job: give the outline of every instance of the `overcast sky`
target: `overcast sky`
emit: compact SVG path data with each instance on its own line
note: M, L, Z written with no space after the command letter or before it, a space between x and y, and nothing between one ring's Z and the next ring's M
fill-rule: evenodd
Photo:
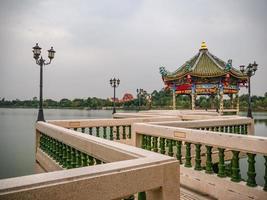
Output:
M42 55L47 59L47 51L52 45L56 51L55 59L44 70L44 98L60 99L65 98L85 98L89 96L93 96L105 98L112 95L113 91L109 84L109 79L113 77L120 78L121 83L118 89L120 99L123 93L128 92L135 94L136 88L144 88L149 92L161 89L163 85L159 71L159 66L165 66L168 70L173 71L197 53L202 41L206 41L209 51L226 62L230 57L235 67L256 60L259 65L259 69L252 81L252 94L263 95L267 90L267 0L250 1L240 0L209 1L201 0L182 1L172 0L97 0L93 1L85 0L60 1L52 0L0 0L0 98L13 99L31 99L39 94L39 67L35 64L32 54L32 48L37 41L42 48Z

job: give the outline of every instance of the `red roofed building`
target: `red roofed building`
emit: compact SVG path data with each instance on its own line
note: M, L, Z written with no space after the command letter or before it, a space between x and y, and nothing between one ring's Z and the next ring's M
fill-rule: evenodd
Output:
M125 102L132 101L134 99L132 94L128 93L125 93L121 101L121 102Z

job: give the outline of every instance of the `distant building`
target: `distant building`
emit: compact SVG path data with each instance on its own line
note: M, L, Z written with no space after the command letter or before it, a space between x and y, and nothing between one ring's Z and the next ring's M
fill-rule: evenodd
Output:
M121 101L122 103L126 102L131 101L134 99L132 94L128 93L125 93Z
M114 102L114 98L112 97L111 96L108 100L112 102ZM115 102L119 102L119 99L117 98L115 98Z

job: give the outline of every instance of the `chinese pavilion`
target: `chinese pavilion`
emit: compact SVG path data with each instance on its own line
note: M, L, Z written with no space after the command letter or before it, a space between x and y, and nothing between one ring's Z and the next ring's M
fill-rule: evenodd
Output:
M227 63L215 56L209 52L205 42L202 42L201 47L196 55L186 62L175 71L171 73L172 72L167 71L164 67L160 67L160 72L165 86L173 91L173 107L175 110L175 98L176 94L186 94L191 96L192 110L195 110L195 103L197 95L210 95L212 99L212 109L214 106L214 102L215 96L219 95L219 112L222 113L223 111L223 99L224 95L229 95L231 99L231 106L233 109L234 101L233 95L235 95L237 111L238 113L239 107L239 99L238 95L240 87L245 85L247 81L247 76L240 71L236 69L232 66L232 60L228 60Z

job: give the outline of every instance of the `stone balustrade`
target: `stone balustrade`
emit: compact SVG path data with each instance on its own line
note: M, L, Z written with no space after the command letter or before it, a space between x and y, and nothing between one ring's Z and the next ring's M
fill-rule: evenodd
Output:
M227 117L220 117L209 119L201 119L189 121L176 121L170 122L172 121L164 122L155 122L151 124L156 124L164 126L178 127L185 128L196 129L210 131L217 132L232 133L248 135L254 135L254 120L246 117L230 117L230 119L227 115ZM188 120L188 116L186 116L187 118Z
M183 128L177 127L179 122L166 122L161 123L137 123L133 125L133 136L135 146L151 151L175 157L180 161L181 167L181 185L185 186L220 199L264 199L267 195L267 138L255 136L236 134L216 132L208 130L200 130L192 129L189 124L189 128ZM255 156L262 156L265 160L265 174L265 182L264 186L257 186L256 180L255 163ZM239 158L240 151L247 154L247 179L243 180L240 175ZM213 166L213 155L215 152L211 149L216 149L219 159L216 171ZM232 158L230 164L226 163L224 158L226 150L232 152ZM184 155L182 152L183 145L185 149ZM197 122L201 126L204 122ZM201 161L204 157L205 162ZM231 123L226 120L225 123ZM210 123L212 126L213 119ZM193 121L191 123L195 125Z
M36 127L36 161L46 173L8 179L0 180L0 199L123 199L128 200L137 198L140 200L145 199L179 199L179 191L180 185L219 199L264 199L267 194L267 139L263 137L252 136L254 132L254 120L245 117L231 116L220 116L214 112L198 112L194 114L190 111L151 111L149 112L115 114L116 119L53 120L46 122L37 122ZM261 178L265 180L263 187L256 183L255 156L261 156L265 161L265 176ZM241 179L239 161L244 154L247 158L247 180Z
M131 146L107 140L61 127L50 123L42 122L36 123L36 161L47 171L54 171L52 172L0 180L0 199L55 199L59 200L68 199L97 199L101 200L106 199L134 199L139 192L138 199L155 199L170 200L179 198L179 163L176 159L166 156L147 151ZM90 167L90 155L93 161Z
M53 120L47 121L51 124L52 124L77 131L98 137L111 140L131 140L131 127L133 123L140 122L154 122L173 121L177 121L181 119L175 116L166 116L162 117L156 116L151 116L149 117L130 118L124 119L93 119L71 120Z

